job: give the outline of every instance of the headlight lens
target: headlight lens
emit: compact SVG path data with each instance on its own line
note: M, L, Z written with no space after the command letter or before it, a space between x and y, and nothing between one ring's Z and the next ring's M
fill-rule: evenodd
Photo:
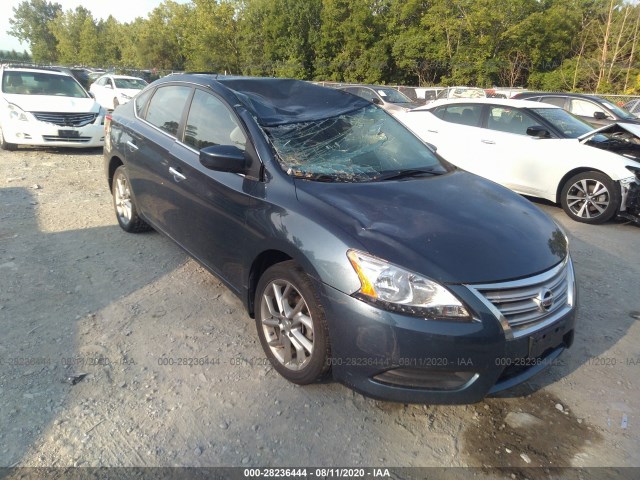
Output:
M24 111L17 106L13 104L8 104L9 114L9 116L10 120L23 121L28 121L28 117L26 115Z
M348 250L347 255L361 282L361 287L356 296L361 299L377 305L385 309L433 320L464 321L472 321L472 317L460 301L446 288L431 280L375 257L355 250Z

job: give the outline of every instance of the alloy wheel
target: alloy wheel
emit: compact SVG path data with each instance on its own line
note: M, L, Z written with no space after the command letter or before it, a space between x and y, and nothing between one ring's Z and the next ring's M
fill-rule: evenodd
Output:
M114 191L114 201L118 217L119 217L122 223L127 224L131 221L132 215L131 191L125 175L120 175L115 179L116 187Z
M291 283L285 280L273 280L264 290L262 299L261 318L262 329L272 354L286 368L294 371L303 369L309 362L313 353L314 346L313 323L309 308L306 301L297 288Z
M567 192L566 200L568 208L578 217L590 219L596 218L602 215L608 207L611 201L611 196L609 191L603 183L595 179L581 179L570 186Z

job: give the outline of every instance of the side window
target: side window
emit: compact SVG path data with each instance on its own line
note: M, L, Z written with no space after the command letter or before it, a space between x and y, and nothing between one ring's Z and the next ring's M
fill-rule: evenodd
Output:
M105 79L104 78L100 78L94 83L99 86L103 86L104 85Z
M357 95L371 102L373 102L374 98L377 98L374 93L370 90L365 88L358 88Z
M154 89L148 89L148 90L140 94L135 97L135 108L138 115L142 117L149 99Z
M566 99L563 97L543 97L539 100L542 102L560 107L560 108L564 108Z
M442 120L443 120L444 116L446 112L446 107L438 107L435 109L430 111L435 115L435 116Z
M588 117L593 117L595 112L601 112L609 118L610 117L601 107L594 103L583 99L571 99L570 103L570 107L569 111L575 115L583 116Z
M491 106L489 110L489 115L487 124L487 128L498 131L522 135L526 135L527 128L540 124L524 110L505 107Z
M457 105L446 106L445 110L440 118L448 122L470 126L478 126L483 105L479 104L475 104L461 105L457 104Z
M176 137L184 106L191 91L191 87L181 86L168 86L158 88L149 103L145 119L151 124Z
M197 150L214 145L234 145L243 150L245 149L246 139L234 116L233 112L219 99L213 95L197 89L194 95L188 117L185 132L184 143Z

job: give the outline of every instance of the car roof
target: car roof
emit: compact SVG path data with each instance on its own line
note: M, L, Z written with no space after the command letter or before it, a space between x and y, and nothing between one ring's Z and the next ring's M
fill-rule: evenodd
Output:
M301 80L254 77L226 76L211 74L172 74L153 82L152 86L175 82L195 83L202 86L207 86L222 96L232 105L242 104L254 117L259 124L267 127L320 120L337 116L366 107L371 107L371 103L367 100L340 90L321 86Z
M534 92L528 91L516 94L518 98L526 98L546 96L564 97L573 98L582 98L595 100L599 101L603 101L604 99L597 95L584 94L580 93L549 92Z
M133 76L125 75L107 74L103 74L102 77L107 77L115 79L134 79L143 80L142 78Z
M63 67L44 67L28 66L12 65L2 65L2 71L21 71L33 73L48 73L56 75L61 75L67 77L72 76L64 70L60 69Z
M488 104L516 108L526 108L524 109L541 108L542 104L546 108L561 108L554 105L543 103L535 103L530 101L513 99L487 98L461 98L459 99L445 99L437 100L424 106L412 110L412 111L421 110L430 110L436 107L443 105L468 104Z

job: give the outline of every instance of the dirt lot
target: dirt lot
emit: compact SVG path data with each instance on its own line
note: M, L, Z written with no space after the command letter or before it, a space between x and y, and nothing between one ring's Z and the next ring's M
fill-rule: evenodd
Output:
M561 362L508 395L467 406L404 405L370 400L334 382L299 388L287 382L266 365L252 322L235 296L160 233L127 235L117 227L104 177L101 151L33 150L0 153L0 466L384 466L388 467L465 466L484 467L473 474L489 478L590 478L587 473L563 467L640 466L640 227L616 222L599 227L572 223L559 208L539 204L568 230L580 288L579 324L575 346L561 357ZM209 364L193 365L179 365L182 359L207 359ZM532 466L564 468L553 471L524 469ZM512 467L497 472L491 467Z

